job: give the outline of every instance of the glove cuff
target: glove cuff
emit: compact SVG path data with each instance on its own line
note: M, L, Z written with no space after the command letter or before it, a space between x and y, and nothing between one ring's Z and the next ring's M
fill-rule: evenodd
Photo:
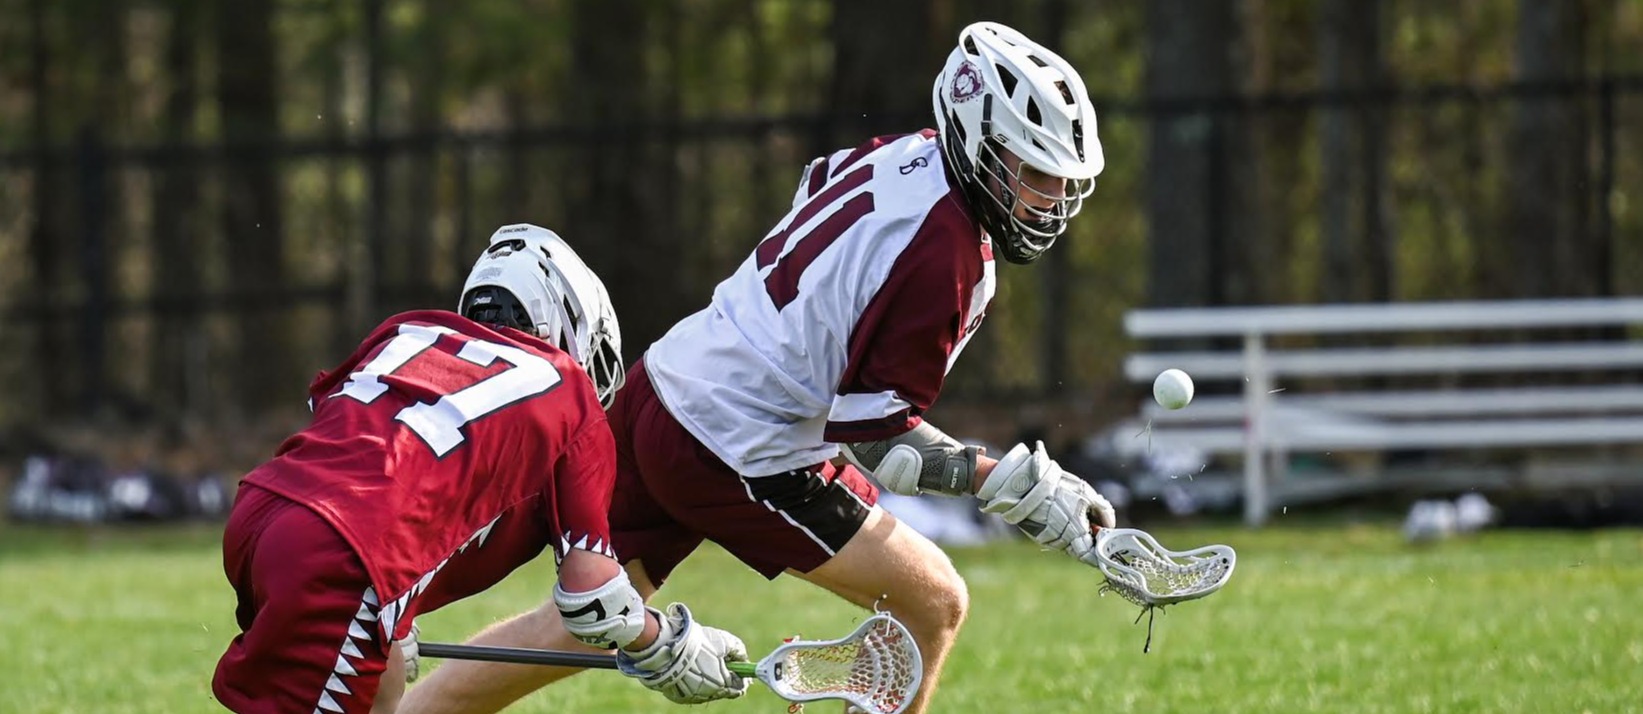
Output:
M1033 454L1025 443L1019 443L1000 459L976 494L977 498L984 503L992 502L1009 482L1014 479L1023 466L1022 462L1032 458Z
M999 514L1008 523L1019 525L1039 510L1058 491L1063 474L1057 464L1049 458L1040 440L1030 452L1024 443L1016 446L998 463L977 496L984 502L980 509L986 513Z
M684 643L691 634L693 618L687 607L681 603L670 604L666 613L647 607L647 611L657 617L660 627L656 640L649 646L637 652L618 650L617 655L618 668L626 675L641 678L649 678L657 675L679 661L678 653L671 651Z
M620 650L618 654L625 653L631 656L635 661L641 661L653 656L677 638L679 629L666 614L656 608L647 606L645 609L649 616L655 617L659 626L657 637L649 646L636 651Z

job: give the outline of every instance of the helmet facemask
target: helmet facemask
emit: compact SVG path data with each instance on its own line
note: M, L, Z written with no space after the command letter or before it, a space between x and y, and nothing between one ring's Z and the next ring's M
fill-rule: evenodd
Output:
M1000 254L1006 261L1017 264L1031 263L1052 246L1065 229L1069 220L1080 212L1084 200L1093 192L1094 178L1067 179L1063 195L1058 197L1041 192L1023 180L1022 174L1028 163L1018 160L1014 172L1007 170L1001 153L1004 143L999 135L987 133L977 146L977 161L972 163L963 152L963 126L955 119L946 123L949 131L942 139L942 149L953 170L983 229L992 239ZM1021 195L1029 192L1048 200L1048 208L1039 208L1032 203L1021 199ZM984 117L990 118L992 97L984 97ZM981 124L982 132L991 132L993 127L987 118ZM1017 215L1018 205L1032 219L1024 219Z
M612 339L607 335L596 335L594 342L594 352L586 363L586 368L598 391L603 407L609 408L617 391L624 385L626 372L623 361L617 347L617 341Z
M980 192L992 205L979 208L981 212L992 214L992 220L983 224L989 234L994 236L1004 258L1011 263L1030 263L1047 250L1066 229L1069 220L1080 212L1084 200L1093 192L1094 178L1066 179L1061 196L1044 193L1026 181L1023 175L1029 164L1018 159L1014 171L1008 170L1000 152L1005 150L996 136L981 141L976 178L983 186ZM1035 197L1040 200L1023 200L1024 196Z

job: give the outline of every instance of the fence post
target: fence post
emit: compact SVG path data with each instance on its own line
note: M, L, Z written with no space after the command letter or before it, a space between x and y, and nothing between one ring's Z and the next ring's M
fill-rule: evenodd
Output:
M86 412L94 412L103 402L106 340L106 322L109 311L108 264L105 237L105 215L107 210L108 164L106 150L94 128L88 126L80 130L77 155L79 210L81 237L81 271L85 289L80 318L80 353L82 373L81 407Z
M1244 513L1246 525L1259 527L1266 521L1269 509L1268 500L1266 461L1266 447L1267 405L1270 381L1263 335L1257 332L1249 332L1244 337L1245 384L1244 393L1246 417L1246 435L1244 457Z

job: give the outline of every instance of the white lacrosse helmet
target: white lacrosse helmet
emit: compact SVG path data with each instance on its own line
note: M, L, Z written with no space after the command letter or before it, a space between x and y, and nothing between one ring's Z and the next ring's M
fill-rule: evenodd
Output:
M552 231L530 224L513 224L498 228L467 278L457 312L477 322L502 325L530 333L566 351L592 378L601 404L607 408L625 379L619 326L605 286L563 239Z
M944 155L984 228L1008 262L1030 263L1052 245L1093 189L1094 179L1104 168L1104 157L1097 133L1096 114L1078 72L1064 59L1016 31L999 23L983 22L966 26L933 87L933 105ZM1007 149L1036 170L1068 181L1065 191L1046 210L1021 202L1012 182L1025 192L1033 189L1020 183L1020 169L1010 181L998 152ZM1015 215L1016 205L1023 205L1031 218L1024 220Z

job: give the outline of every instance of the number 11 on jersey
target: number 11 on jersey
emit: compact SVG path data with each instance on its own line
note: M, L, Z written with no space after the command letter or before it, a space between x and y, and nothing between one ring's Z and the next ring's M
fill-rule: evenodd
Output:
M875 208L874 195L871 191L858 192L808 233L800 237L790 251L783 252L792 233L817 215L869 181L873 175L873 165L867 164L835 180L808 201L791 219L785 228L764 240L755 251L755 264L760 270L775 262L776 267L765 276L766 290L779 312L798 297L800 276L833 242Z

